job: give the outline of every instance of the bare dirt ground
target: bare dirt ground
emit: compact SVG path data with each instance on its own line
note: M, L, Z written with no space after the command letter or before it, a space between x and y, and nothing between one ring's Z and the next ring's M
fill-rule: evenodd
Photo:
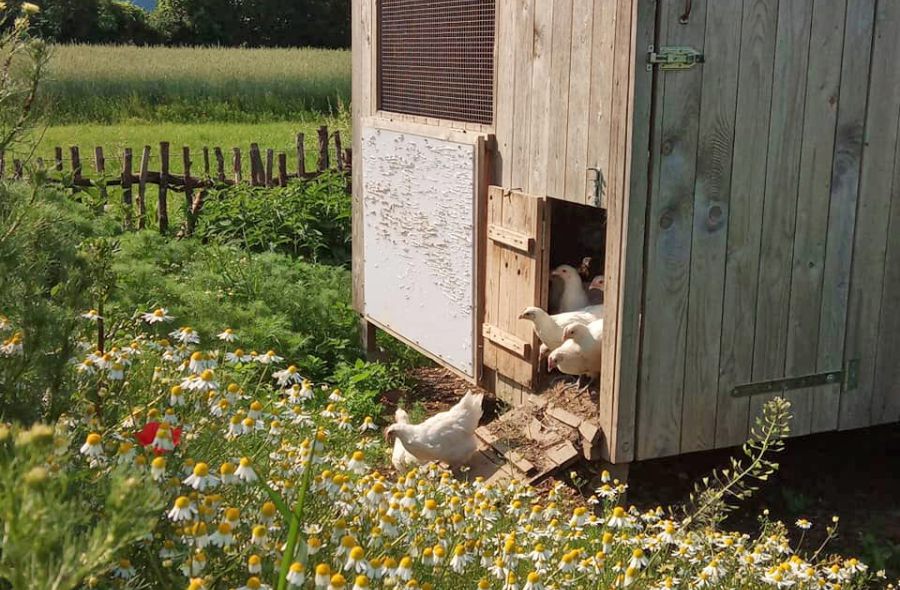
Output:
M785 451L776 458L782 467L758 493L730 516L724 526L750 533L756 530L757 516L765 509L770 510L770 518L779 519L792 526L799 517L813 521L813 528L805 534L804 549L813 551L818 547L833 516L840 516L839 537L829 545L829 552L859 557L875 569L886 569L889 579L900 579L900 424L854 431L814 435L790 440ZM630 468L628 501L643 509L676 505L687 500L695 481L715 468L727 467L729 456L741 450L731 449L635 463ZM392 413L395 403L418 404L427 416L451 407L470 386L442 369L424 367L413 372L415 384L409 392L392 392L383 400ZM493 420L501 410L493 400L486 397L484 423ZM585 395L565 399L567 405L587 401ZM568 391L559 391L556 396L570 396ZM582 466L582 473L590 471L590 466Z

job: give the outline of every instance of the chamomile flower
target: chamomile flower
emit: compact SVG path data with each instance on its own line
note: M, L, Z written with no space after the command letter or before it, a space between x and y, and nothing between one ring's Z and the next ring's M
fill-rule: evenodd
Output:
M264 365L281 363L284 359L276 354L273 350L270 350L265 353L256 356L254 360Z
M213 546L223 548L228 547L234 543L233 528L229 522L225 521L218 525L216 531L209 536L209 541Z
M329 402L339 403L345 400L340 390L340 389L334 388L328 398Z
M209 590L203 578L195 577L190 580L187 590Z
M237 337L236 333L231 328L227 328L217 335L217 338L222 341L230 343L235 341Z
M85 443L80 448L80 452L93 461L101 461L105 458L102 443L102 438L100 434L96 433L90 433L86 438Z
M194 374L201 374L204 370L215 368L217 363L213 356L203 351L196 351L191 354L188 364L188 370Z
M812 523L806 519L800 518L794 523L797 527L803 530L808 530L812 527Z
M365 462L364 457L364 453L361 451L355 451L352 455L350 460L347 465L347 468L352 472L358 475L362 475L368 470L368 466Z
M253 357L245 352L243 349L239 348L232 352L226 352L225 357L225 361L232 364L245 363L252 361Z
M611 515L607 521L607 526L614 529L628 527L628 517L625 509L620 506L615 506Z
M249 556L247 564L248 570L250 574L257 574L261 573L262 569L262 561L259 555L254 554Z
M97 371L97 367L95 362L93 358L87 356L82 362L78 363L75 367L77 372L81 374L88 375L94 375Z
M298 587L302 586L305 581L305 568L303 564L299 562L293 562L290 567L286 579L288 583L292 586Z
M314 582L316 588L326 588L330 582L332 573L329 565L325 563L321 563L316 566Z
M366 416L363 421L359 429L361 433L362 432L373 431L377 431L378 427L371 416Z
M255 576L251 576L247 581L245 585L238 588L238 590L271 590L271 586L268 585L261 582L259 578Z
M90 321L94 321L95 322L103 319L97 310L91 309L86 312L81 314L81 317Z
M201 491L215 488L218 484L218 479L209 473L209 466L204 462L199 462L194 465L191 475L182 482L186 485L191 487L196 490Z
M370 586L369 582L369 578L365 575L357 575L354 581L354 586L353 584L352 590L367 590Z
M132 578L136 575L136 570L128 559L122 558L112 572L113 577L119 578L123 580L128 580Z
M179 496L175 501L173 506L168 513L168 518L174 522L178 522L191 520L198 512L196 505L186 496Z
M215 375L212 369L205 369L198 375L191 375L180 384L183 389L200 392L206 392L219 389L219 385L215 380Z
M174 318L168 314L168 309L160 307L151 312L143 313L141 317L145 323L152 324L171 321Z
M629 561L628 566L636 570L640 570L647 566L649 561L642 549L638 547L633 550L631 559Z
M400 580L407 581L411 580L412 574L412 559L408 556L404 556L399 562L396 571L396 575Z
M17 332L3 342L0 346L0 356L10 357L17 356L21 356L24 354L23 339L21 332Z
M151 477L153 480L158 482L163 480L165 476L166 464L166 459L161 456L156 456L151 462Z
M273 523L275 518L278 513L276 505L273 502L267 501L262 506L260 510L260 521L264 524L269 525Z
M346 580L344 576L336 572L331 578L327 587L327 590L345 590L346 586Z
M240 480L245 483L251 483L257 481L258 477L253 468L250 459L246 457L242 457L239 462L239 465L234 474Z
M284 369L273 373L273 378L275 378L280 387L286 387L295 384L301 383L303 379L299 372L298 368L294 365L291 365Z

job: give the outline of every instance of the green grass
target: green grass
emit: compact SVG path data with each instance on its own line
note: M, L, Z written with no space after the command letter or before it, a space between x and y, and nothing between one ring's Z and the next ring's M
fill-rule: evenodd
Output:
M311 113L336 113L350 101L350 52L345 50L298 49L203 48L61 45L54 48L49 78L45 87L52 105L52 122L56 124L82 122L116 123L135 120L196 123L208 121L246 122L302 120Z

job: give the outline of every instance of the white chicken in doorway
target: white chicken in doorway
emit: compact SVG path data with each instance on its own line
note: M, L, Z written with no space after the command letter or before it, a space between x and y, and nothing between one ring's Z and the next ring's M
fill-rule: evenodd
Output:
M579 376L579 382L582 376L588 376L591 380L600 373L602 361L602 346L603 320L600 319L587 325L579 324L571 324L564 329L564 341L561 346L551 352L548 358L548 369L551 370L555 368L565 374Z
M559 313L573 312L585 308L589 303L588 296L583 285L581 277L576 269L569 265L560 265L551 272L551 276L561 279L562 283L562 290L559 302Z

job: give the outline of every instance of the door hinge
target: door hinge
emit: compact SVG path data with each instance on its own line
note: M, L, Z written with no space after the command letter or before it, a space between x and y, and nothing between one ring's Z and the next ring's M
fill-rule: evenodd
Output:
M795 377L743 384L735 387L731 390L731 397L742 397L762 394L781 393L792 390L835 384L840 384L842 392L853 391L858 387L859 365L859 359L854 359L847 362L841 370L832 371Z
M652 45L648 47L647 67L647 71L652 71L654 65L658 65L660 70L666 71L691 69L694 65L704 63L705 59L704 54L691 47L663 46L659 48L659 51L655 51L655 47Z

